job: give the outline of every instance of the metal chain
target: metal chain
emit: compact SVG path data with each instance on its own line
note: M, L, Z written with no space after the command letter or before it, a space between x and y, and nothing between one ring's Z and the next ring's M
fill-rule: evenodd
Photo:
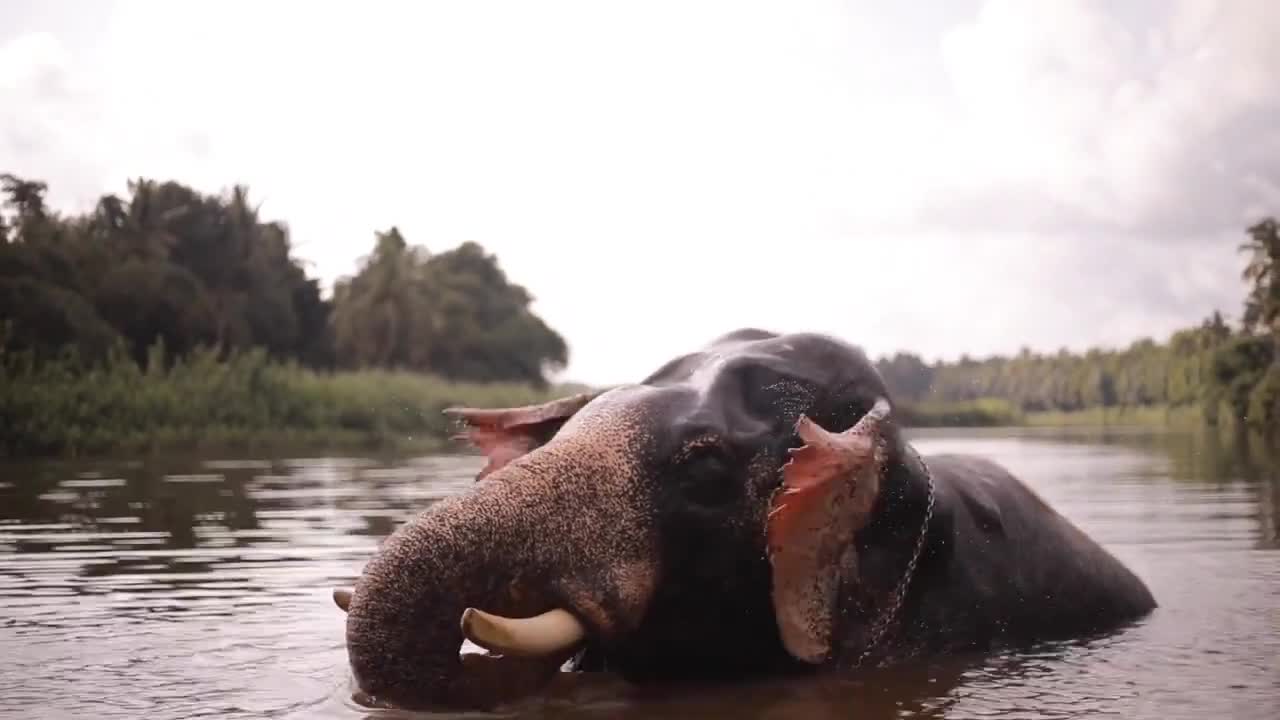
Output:
M860 667L875 649L895 618L905 597L906 589L913 577L927 537L929 524L933 513L935 498L935 490L932 475L925 460L913 447L913 453L924 469L927 481L928 495L925 516L916 540L914 550L905 572L890 597L890 603L880 617L872 626L871 634L868 642L853 664L854 668Z

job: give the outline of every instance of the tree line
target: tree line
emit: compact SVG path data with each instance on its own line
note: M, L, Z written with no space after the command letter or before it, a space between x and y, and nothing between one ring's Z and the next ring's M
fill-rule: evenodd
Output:
M895 396L907 403L963 403L993 398L1007 401L1020 412L1071 411L1118 407L1197 406L1211 425L1228 415L1253 427L1270 427L1280 421L1280 370L1277 366L1277 341L1280 336L1280 226L1274 218L1266 218L1247 228L1247 240L1238 247L1250 257L1242 276L1247 289L1239 324L1233 328L1217 310L1197 325L1177 331L1162 342L1144 337L1121 349L1092 349L1084 353L1036 353L1026 348L1016 355L976 359L962 356L958 361L926 363L919 355L902 352L878 358L877 365Z
M142 366L158 345L174 361L210 347L222 356L252 349L263 349L271 359L320 370L369 368L413 370L465 382L513 381L546 387L546 375L568 364L566 341L530 309L533 298L527 290L509 280L494 256L472 241L438 254L408 243L396 227L376 233L372 250L353 275L337 281L331 298L324 297L319 283L292 254L293 244L287 224L263 219L244 185L221 194L202 193L175 181L130 180L126 195L105 194L88 213L62 214L47 206L45 182L0 174L0 355L24 354L37 359L73 356L89 365L121 352Z
M221 194L205 194L177 182L140 179L128 182L126 195L104 194L89 212L63 215L47 206L47 184L7 174L0 175L0 359L40 362L54 358L90 365L122 355L143 368L211 352L218 358L252 350L311 370L360 369L417 371L455 381L528 383L546 389L546 373L563 368L569 358L566 341L531 310L532 295L505 275L494 255L472 241L438 254L408 242L395 226L375 234L372 248L353 274L338 280L329 299L296 257L287 224L263 219L243 185ZM1020 412L1073 412L1098 408L1197 407L1211 424L1227 417L1260 427L1280 424L1280 225L1268 217L1247 228L1244 302L1239 322L1232 326L1219 311L1163 340L1140 338L1125 348L1039 354L1026 349L1016 355L929 363L918 355L901 351L876 362L897 399L909 404L977 407L994 399Z

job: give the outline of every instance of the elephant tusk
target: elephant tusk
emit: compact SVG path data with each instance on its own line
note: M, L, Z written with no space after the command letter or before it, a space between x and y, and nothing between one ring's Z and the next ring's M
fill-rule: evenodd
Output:
M580 643L586 637L586 630L574 616L562 609L554 609L533 617L516 619L490 614L474 608L466 608L461 617L461 627L464 637L479 646L492 652L504 655L530 657L540 657L568 649Z
M879 397L868 412L856 423L855 428L850 430L850 434L864 434L868 432L879 428L879 426L888 416L890 412L890 406L888 400L882 397Z
M334 602L339 608L345 612L349 611L349 607L352 597L352 592L349 590L335 588L332 594Z

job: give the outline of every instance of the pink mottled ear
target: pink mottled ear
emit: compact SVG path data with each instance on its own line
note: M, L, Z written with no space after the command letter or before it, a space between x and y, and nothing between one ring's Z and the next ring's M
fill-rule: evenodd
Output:
M486 409L462 407L447 408L444 412L459 419L463 425L463 431L453 438L467 441L480 450L489 461L476 477L477 481L549 441L566 421L598 395L598 393L582 393L541 404L520 407Z
M857 561L854 536L867 522L879 492L880 474L884 461L881 426L889 411L887 402L881 400L851 429L834 435L804 416L795 427L803 445L790 451L790 460L783 467L783 483L772 499L766 528L768 554L772 569L774 614L785 646L795 658L819 664L831 654L841 585L856 579Z
M831 434L808 418L803 416L797 421L796 430L804 445L789 451L790 458L783 468L783 482L780 491L772 497L768 528L771 550L776 551L795 539L796 533L803 532L805 519L821 508L817 507L832 498L831 494L841 489L841 483L852 483L856 469L870 461L873 451L873 438L868 434Z

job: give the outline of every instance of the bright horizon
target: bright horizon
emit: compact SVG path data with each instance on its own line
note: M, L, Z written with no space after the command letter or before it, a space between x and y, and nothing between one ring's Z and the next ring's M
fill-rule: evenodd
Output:
M289 223L297 255L328 287L371 250L375 231L398 225L408 241L439 252L473 240L497 255L506 273L538 298L533 309L571 344L565 379L600 385L637 380L670 358L741 326L833 333L878 356L904 350L935 359L1126 345L1140 337L1162 338L1219 310L1234 321L1244 296L1239 246L1249 223L1280 210L1280 93L1273 79L1280 64L1280 5L1264 2L1015 3L966 1L937 7L864 3L650 3L632 8L596 4L368 3L351 12L336 4L65 2L40 6L0 0L8 25L0 31L0 170L48 182L52 207L76 212L135 176L178 180L210 193L244 182L267 218Z

